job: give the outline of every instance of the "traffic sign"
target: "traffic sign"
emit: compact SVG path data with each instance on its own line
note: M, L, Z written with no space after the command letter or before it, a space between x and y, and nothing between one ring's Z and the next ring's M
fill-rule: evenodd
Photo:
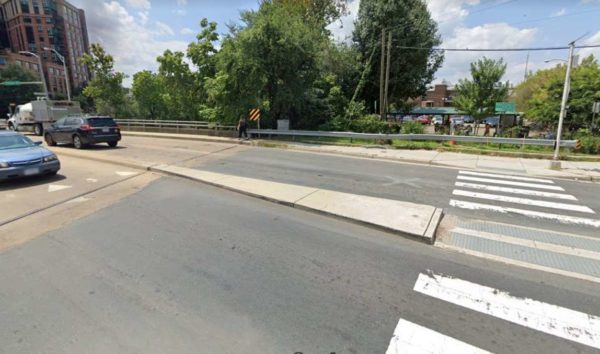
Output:
M495 110L497 113L508 112L516 112L516 107L515 103L511 102L497 102L495 106Z
M0 85L5 86L20 86L22 82L14 80L10 80L8 81L7 81L0 83Z
M250 117L249 119L253 121L257 121L260 120L261 114L261 113L260 109L256 108L257 109L251 109L250 112Z

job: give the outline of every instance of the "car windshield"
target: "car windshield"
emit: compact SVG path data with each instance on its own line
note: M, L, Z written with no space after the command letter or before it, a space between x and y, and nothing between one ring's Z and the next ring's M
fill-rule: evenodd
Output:
M88 118L87 120L88 124L92 126L93 127L116 127L117 125L115 121L111 118Z
M21 135L15 135L11 135L1 136L0 134L0 150L4 150L24 148L34 146L33 142L29 139Z

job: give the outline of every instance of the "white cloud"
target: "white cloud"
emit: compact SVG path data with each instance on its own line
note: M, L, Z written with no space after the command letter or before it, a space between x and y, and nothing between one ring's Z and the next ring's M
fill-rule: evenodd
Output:
M559 17L565 15L567 13L567 9L565 8L563 8L558 11L552 14L553 17Z
M185 35L190 35L195 33L193 29L189 28L185 27L187 28L183 28L180 30L180 34Z
M173 13L178 16L185 16L187 13L187 11L183 9L177 9L173 10Z
M175 35L175 33L171 27L163 22L158 21L157 20L156 25L158 29L158 33L161 35L167 35L171 36Z
M600 48L585 48L578 51L580 52L575 54L578 54L580 59L581 60L586 57L593 54L596 59L600 59ZM585 45L596 45L600 44L600 30L593 35L587 39L583 41L584 46Z
M443 37L455 26L468 17L470 11L466 7L474 6L479 4L480 0L427 0L427 5L432 17L438 24Z
M138 12L138 15L140 22L142 25L146 25L148 21L149 17L149 13L147 12Z
M148 10L151 8L151 4L149 0L126 0L127 4L132 7L140 9Z
M466 27L459 27L455 29L450 37L445 40L443 46L447 48L479 48L483 49L506 48L517 48L526 47L534 43L538 30L534 28L520 29L504 23L494 23L470 28ZM443 68L436 75L437 81L445 79L455 84L459 79L469 76L470 63L484 56L495 59L503 58L508 65L505 79L514 82L522 80L524 74L526 53L518 52L446 52Z
M352 34L354 30L354 23L357 17L358 12L360 4L360 0L352 0L348 5L348 15L345 16L331 24L328 28L331 32L334 39L340 42L350 42L352 38Z
M180 6L186 6L187 4L187 0L177 0L177 5Z
M158 65L155 58L168 49L175 51L185 51L188 43L183 41L162 39L161 34L153 25L144 25L141 19L137 20L118 1L98 0L79 0L80 5L86 12L86 16L91 43L99 43L114 57L116 70L126 73L129 77L123 84L130 86L133 74L142 70L156 70Z

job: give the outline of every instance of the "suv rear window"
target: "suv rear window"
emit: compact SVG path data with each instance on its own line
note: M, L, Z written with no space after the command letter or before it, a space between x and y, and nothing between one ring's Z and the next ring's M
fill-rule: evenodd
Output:
M115 121L111 118L88 118L87 120L88 124L92 126L93 127L116 127L117 125Z

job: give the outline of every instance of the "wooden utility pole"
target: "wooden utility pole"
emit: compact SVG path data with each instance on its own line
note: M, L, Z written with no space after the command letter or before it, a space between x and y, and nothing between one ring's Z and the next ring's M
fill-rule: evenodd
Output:
M385 37L386 32L384 27L382 30L381 47L381 52L380 75L380 91L379 106L380 116L382 120L384 117L384 92L385 70Z
M383 107L383 114L387 120L387 112L389 104L388 103L388 94L390 74L391 64L391 55L392 39L392 35L391 30L388 35L387 56L387 62L385 80L384 96Z

